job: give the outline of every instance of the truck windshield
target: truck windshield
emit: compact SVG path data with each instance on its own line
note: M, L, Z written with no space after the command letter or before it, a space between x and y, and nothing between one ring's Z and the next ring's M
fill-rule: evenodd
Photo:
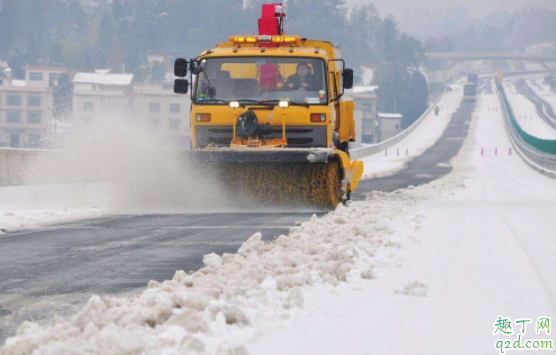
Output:
M194 99L196 103L206 103L225 104L231 101L268 102L283 100L301 104L326 104L328 95L327 91L324 61L320 59L289 57L236 57L234 58L214 58L204 59L200 65L205 69L197 76L194 93Z
M468 84L464 86L464 95L473 96L477 94L476 86L471 84Z

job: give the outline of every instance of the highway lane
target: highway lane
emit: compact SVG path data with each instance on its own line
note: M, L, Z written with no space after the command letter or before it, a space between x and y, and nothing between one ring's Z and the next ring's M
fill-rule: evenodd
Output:
M518 92L519 93L533 103L539 116L550 126L556 131L556 114L553 109L552 105L538 95L528 84L524 79L519 79L514 82L514 84Z
M134 293L145 287L149 280L162 281L171 278L176 270L195 270L202 266L203 255L210 253L234 253L247 238L260 231L267 242L282 234L288 233L289 227L309 218L314 212L291 211L276 213L233 213L123 216L82 221L36 230L10 233L0 239L0 344L9 336L13 335L18 326L25 320L41 321L50 318L55 314L65 315L73 313L93 294L125 295ZM475 106L474 102L462 103L461 108L453 115L452 120L441 139L423 154L410 162L408 168L391 177L361 182L354 199L363 199L365 194L373 190L388 191L427 183L448 173L451 169L447 164L458 152L468 131L470 119Z
M356 199L361 199L370 191L374 190L389 191L425 184L442 177L451 171L449 163L452 158L458 153L469 130L472 114L476 106L476 101L471 101L467 102L463 101L459 109L454 113L448 126L439 140L423 154L411 160L408 164L407 168L394 175L360 182L358 190L352 195Z
M8 336L13 334L17 326L25 320L38 320L51 318L53 314L68 314L81 305L93 294L119 294L145 287L149 280L161 281L172 278L175 270L196 270L201 266L203 256L210 253L234 253L245 240L259 231L267 242L289 231L289 227L295 225L297 221L309 219L313 212L279 212L274 213L231 213L127 216L82 221L36 230L10 233L0 239L0 344Z

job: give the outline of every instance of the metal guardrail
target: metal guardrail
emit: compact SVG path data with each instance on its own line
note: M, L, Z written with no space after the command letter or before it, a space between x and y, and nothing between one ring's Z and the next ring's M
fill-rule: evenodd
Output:
M437 98L421 116L409 127L397 135L386 140L382 142L364 147L360 147L352 150L350 150L350 159L358 159L363 158L370 155L378 153L398 143L402 140L417 128L426 118L437 105L447 92L448 91L443 91Z
M499 98L503 108L504 122L507 133L515 149L527 164L536 170L552 178L556 178L556 140L543 140L532 136L526 133L519 125L516 120L512 109L507 99L503 86L497 82L497 89Z

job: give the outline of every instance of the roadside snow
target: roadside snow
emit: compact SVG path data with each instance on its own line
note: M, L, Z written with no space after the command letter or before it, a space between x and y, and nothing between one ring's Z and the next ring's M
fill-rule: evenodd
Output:
M0 186L0 236L6 232L13 230L34 228L81 219L101 217L103 212L98 207L98 193L103 187L99 184L52 184L48 185L12 186Z
M553 272L556 267L556 254L553 215L556 205L556 182L537 173L524 164L516 154L508 155L510 145L504 129L498 97L494 94L482 96L467 139L461 152L452 162L454 170L444 178L411 191L403 191L404 195L420 194L427 199L415 206L424 217L417 225L413 238L416 243L406 241L401 244L405 260L400 264L393 263L377 272L371 281L352 279L336 288L333 294L322 294L313 289L306 294L304 307L285 325L279 323L267 330L264 336L249 347L251 355L320 354L493 354L495 342L500 337L493 334L495 321L499 315L513 319L555 316L556 277ZM537 335L531 326L523 339L555 339L554 335ZM488 147L488 154L481 156L479 147ZM493 155L494 147L507 154ZM497 107L498 111L488 111L489 107ZM514 330L514 336L507 338L513 341L518 331Z
M527 133L536 137L544 139L556 139L556 131L549 125L538 114L535 106L529 99L517 92L514 82L514 81L519 79L508 79L503 82L506 89L506 94L515 116L518 123Z
M178 271L173 279L162 283L152 282L142 294L132 298L92 297L83 311L66 320L56 318L51 325L43 327L32 323L24 323L15 337L8 339L0 352L1 355L26 353L43 354L63 353L69 349L80 349L86 353L105 354L174 354L193 353L224 354L246 354L246 344L258 338L262 329L272 323L286 321L291 315L293 309L302 308L306 304L305 295L309 289L320 294L334 293L335 287L349 280L372 279L393 264L399 263L403 258L402 244L412 235L417 218L415 204L421 193L377 193L372 194L367 201L355 202L321 218L314 217L269 244L262 243L260 234L255 234L240 249L237 254L208 255L203 259L206 267L192 274Z
M462 85L451 85L453 91L445 95L438 104L440 110L439 116L435 116L433 110L415 130L404 139L397 144L385 150L362 159L365 167L364 174L362 180L392 175L398 171L403 170L410 160L420 155L435 143L442 135L449 123L453 114L460 106L462 99Z

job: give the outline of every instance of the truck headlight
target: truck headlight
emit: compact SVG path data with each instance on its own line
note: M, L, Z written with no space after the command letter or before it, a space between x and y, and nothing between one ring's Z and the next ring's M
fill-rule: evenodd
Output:
M196 121L199 122L210 122L211 120L211 114L207 113L198 113L200 114L196 114Z

